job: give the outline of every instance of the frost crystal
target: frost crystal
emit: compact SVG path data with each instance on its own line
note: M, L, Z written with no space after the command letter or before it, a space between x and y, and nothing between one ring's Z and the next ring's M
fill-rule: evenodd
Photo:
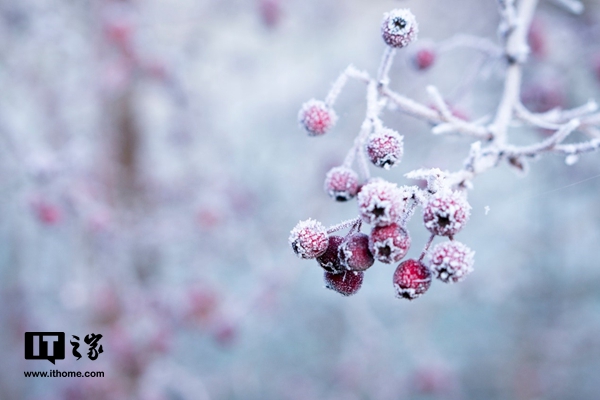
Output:
M462 281L466 276L473 271L474 257L474 252L464 244L456 241L448 241L435 246L433 250L429 253L428 264L435 276L442 281L448 283L454 283Z
M324 226L319 222L313 219L309 219L304 221L300 221L291 232L289 238L289 242L293 250L300 258L307 259L315 258L324 254L327 249L329 242L327 232Z

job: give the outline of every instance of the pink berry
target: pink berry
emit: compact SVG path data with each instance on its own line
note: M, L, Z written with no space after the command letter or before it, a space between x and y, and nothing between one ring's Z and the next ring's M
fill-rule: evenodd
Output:
M319 136L324 134L334 126L337 120L337 116L334 110L328 106L322 101L312 99L303 104L299 112L298 117L300 123L306 130L310 136Z
M37 216L40 222L47 225L52 225L57 224L61 220L62 214L59 208L52 204L42 201L35 204L34 205Z
M538 18L534 18L530 26L527 39L531 54L535 57L539 59L543 59L547 53L546 48L547 48L546 39L546 30L544 24L542 20Z
M413 64L418 70L423 71L429 69L434 63L436 59L436 54L433 48L421 48L414 54L413 59Z
M372 163L377 166L387 170L399 163L403 155L403 138L394 130L383 128L370 135L368 139L366 147L367 153Z
M364 274L363 272L350 271L346 271L337 275L329 272L325 272L324 277L325 283L327 288L335 291L345 296L350 296L356 293L361 288L363 280Z
M310 259L318 257L325 253L329 244L327 232L324 226L319 222L313 219L309 219L304 221L299 222L291 232L289 238L289 242L294 252L301 258L306 259Z
M339 248L338 253L341 265L343 265L347 270L358 271L363 271L371 267L374 263L374 259L369 249L369 237L362 233L354 233L347 237L342 243Z
M393 281L396 292L397 298L405 298L409 300L413 300L419 297L429 289L432 279L430 270L421 262L413 259L409 259L401 263L396 269L393 277Z
M446 283L454 283L462 281L473 270L474 256L474 252L464 244L456 241L449 241L436 245L429 254L428 259L428 264L432 271L435 277Z
M339 166L331 169L327 174L325 180L325 190L329 195L331 197L338 201L346 201L354 197L358 193L359 178L355 171L347 167Z
M417 38L418 29L418 25L414 16L409 9L396 9L384 14L384 17L381 29L382 37L386 44L394 48L401 48L406 46Z
M344 267L342 266L338 255L339 247L344 240L344 238L340 236L329 236L329 242L326 252L317 258L317 260L320 265L325 271L333 273L340 273L344 271Z
M469 219L471 207L463 195L459 192L455 192L448 190L443 190L433 195L427 202L424 207L424 223L426 228L433 234L443 236L453 236L461 230Z
M384 263L398 262L406 255L410 247L411 240L407 232L396 223L382 227L374 227L369 238L369 249L377 260Z
M400 216L404 208L404 204L401 191L396 185L381 179L376 179L363 186L359 192L357 198L359 207L359 211L363 220L367 223L379 226L385 226L394 223Z

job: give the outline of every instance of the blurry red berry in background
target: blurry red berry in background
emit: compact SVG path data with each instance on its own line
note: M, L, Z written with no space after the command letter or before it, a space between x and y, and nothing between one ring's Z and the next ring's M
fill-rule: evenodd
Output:
M530 27L527 40L529 45L531 54L538 59L542 59L546 56L547 52L546 39L546 34L545 27L543 21L539 18L534 18Z
M34 202L34 211L37 217L40 222L46 225L54 225L58 223L62 218L62 214L60 209L56 206L52 204L48 203L44 201Z
M277 26L280 22L282 16L280 0L259 0L259 11L262 21L267 28L273 28Z
M422 71L429 69L435 62L436 58L436 54L434 50L430 48L422 48L415 53L413 57L413 64L417 70Z

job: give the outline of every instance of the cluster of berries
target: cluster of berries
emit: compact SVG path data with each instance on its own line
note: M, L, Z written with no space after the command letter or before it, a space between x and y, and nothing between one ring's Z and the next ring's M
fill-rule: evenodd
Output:
M427 291L434 276L447 284L461 281L472 271L474 254L468 247L454 239L454 235L460 231L469 218L471 208L462 193L445 189L432 193L413 187L400 187L381 179L373 179L361 187L357 195L360 217L354 221L348 234L344 236L333 235L335 227L328 231L321 222L311 219L299 222L291 232L289 242L294 252L302 259L316 259L324 271L326 287L347 296L356 293L362 285L364 272L372 266L376 260L386 264L398 263L406 256L411 245L411 239L405 224L417 204L422 205L424 226L435 236L445 236L452 239L436 245L431 251L426 247L419 259L408 259L398 265L392 278L397 297L413 300ZM360 232L363 221L373 226L369 235Z
M461 192L453 191L443 183L441 171L435 169L426 190L413 186L399 186L379 178L360 180L359 175L346 162L328 171L325 180L325 190L335 201L347 201L356 197L360 218L328 229L321 223L312 219L299 222L291 232L289 242L294 252L302 259L315 259L324 270L326 286L346 296L356 293L361 287L365 271L377 261L387 264L400 262L407 254L411 245L411 239L405 225L418 205L422 206L424 225L432 234L419 259L409 259L398 265L393 276L393 282L397 297L413 300L427 291L434 276L445 282L459 282L472 271L474 253L465 245L454 240L454 235L460 231L470 217L470 206ZM403 137L397 132L378 123L372 123L366 137L359 136L358 146L349 152L362 151L376 167L389 169L399 164L404 152ZM385 14L381 30L385 43L392 48L403 48L416 38L418 28L414 17L409 10L394 10ZM299 122L310 136L320 136L328 132L335 125L337 115L329 102L312 99L304 104L299 113ZM429 247L435 236L447 236L450 240L439 244L429 251ZM371 224L372 228L369 235L360 232L363 223ZM349 231L345 236L333 235L334 232L350 227Z

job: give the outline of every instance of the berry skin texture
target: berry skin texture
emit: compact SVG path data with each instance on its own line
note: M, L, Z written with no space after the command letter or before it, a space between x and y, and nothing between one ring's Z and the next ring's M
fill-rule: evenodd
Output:
M318 257L324 254L328 248L329 242L327 232L324 226L319 222L313 219L309 219L304 221L300 221L291 232L289 238L289 242L294 252L301 258L306 259L310 259Z
M344 237L334 235L329 237L329 242L326 252L317 258L317 261L322 268L326 271L332 273L340 273L344 271L344 267L342 266L338 255L339 247L344 240Z
M395 271L393 278L393 282L397 297L412 300L416 299L427 291L431 285L432 275L430 270L421 262L413 259L409 259L401 263Z
M347 237L342 243L339 248L338 253L341 264L348 270L353 271L363 271L371 267L374 263L374 259L369 249L369 237L362 233L354 233Z
M375 259L383 263L390 263L397 262L406 256L411 244L411 240L407 232L396 223L382 227L374 227L369 238L369 248Z
M403 154L403 137L393 130L384 128L370 135L367 142L366 150L370 160L376 166L387 170L396 165L401 161Z
M427 202L424 208L423 214L425 227L433 234L441 236L453 236L461 230L469 219L471 207L465 198L461 193L448 190L443 190L433 195Z
M404 207L404 203L401 190L396 185L381 179L376 179L367 184L362 187L357 196L359 211L362 219L367 223L379 226L385 226L394 223L400 216Z
M396 9L384 14L384 17L381 29L382 37L385 43L392 48L401 48L405 47L413 41L417 39L418 29L418 25L414 16L409 9Z
M324 187L329 196L338 201L346 201L356 196L359 186L359 178L356 172L349 168L341 166L332 168L326 175Z
M439 244L435 246L428 256L427 263L432 271L433 275L440 280L446 283L456 283L462 281L467 275L473 271L474 253L472 250L462 243L457 241L447 241Z
M324 277L325 283L327 288L335 291L345 296L350 296L356 293L361 288L363 280L364 274L363 272L347 271L339 274L334 274L329 272L325 272Z
M416 69L420 71L424 71L428 69L435 63L436 59L436 54L434 50L430 48L421 48L414 54L413 59L413 63Z
M306 131L308 132L309 136L319 136L324 134L330 130L335 124L337 120L337 116L334 110L325 104L325 102L319 100L311 99L302 105L298 115L299 122Z

